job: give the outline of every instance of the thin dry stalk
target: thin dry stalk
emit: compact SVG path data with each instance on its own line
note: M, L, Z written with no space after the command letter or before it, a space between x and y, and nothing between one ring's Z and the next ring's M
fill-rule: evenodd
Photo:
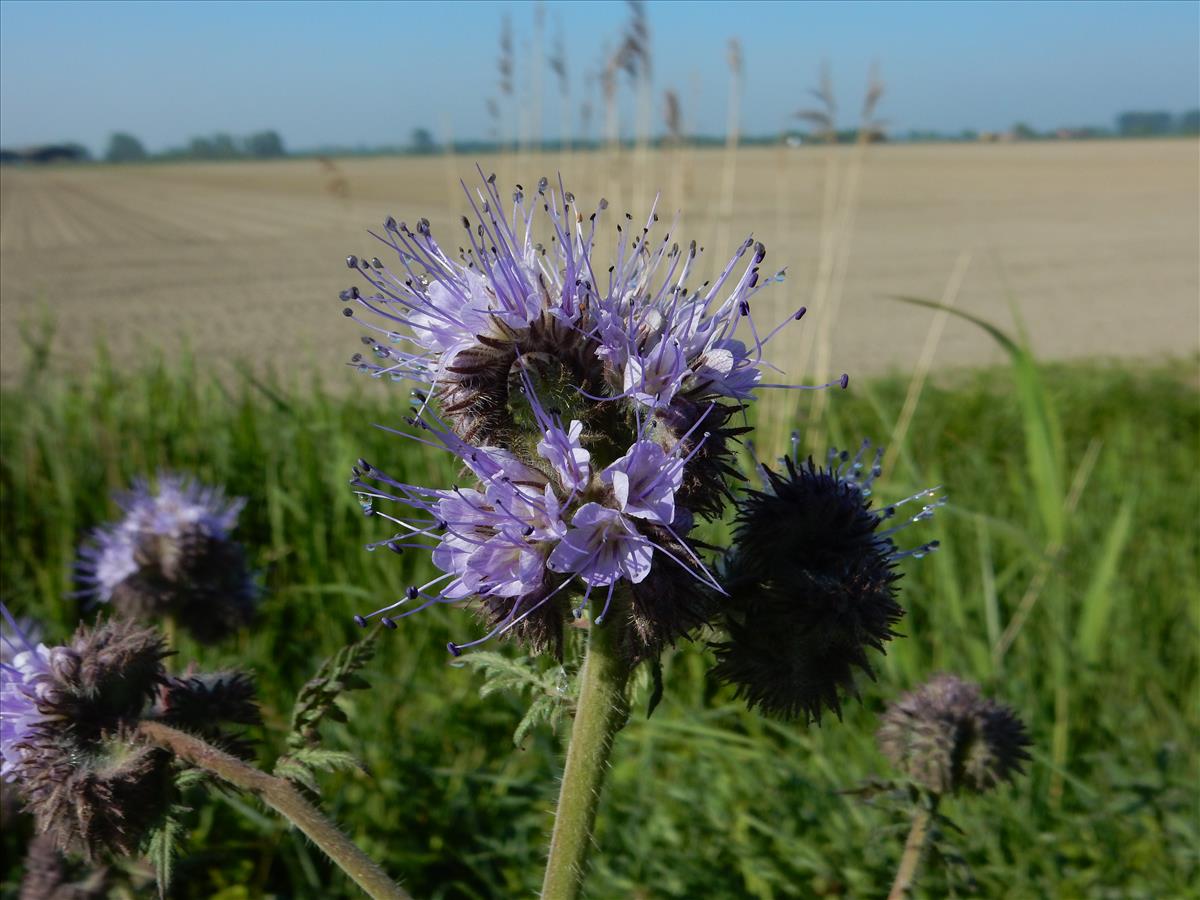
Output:
M499 39L500 52L497 63L498 79L498 88L502 97L508 98L507 102L511 105L514 92L514 63L512 25L508 15L503 15ZM508 138L498 104L492 107L493 101L489 100L489 112L493 113L497 126L498 138L503 146ZM518 134L513 134L514 145L519 139Z
M730 71L730 89L725 147L722 171L722 183L716 246L718 251L713 257L715 261L727 250L732 222L736 177L737 149L740 137L740 99L742 90L743 58L740 41L735 37L729 40L727 47L727 61Z
M543 136L543 92L542 83L544 56L544 31L545 9L543 1L539 0L534 5L534 32L530 75L532 84L530 110L526 146L527 151L540 149Z
M441 127L443 138L443 158L447 192L447 209L452 212L457 206L461 197L452 129L451 120L448 114L443 114L441 118Z
M817 308L821 316L816 336L816 358L814 373L816 383L825 383L831 378L832 338L837 317L843 299L855 221L857 213L859 191L867 148L876 127L874 112L884 91L884 86L873 66L863 110L863 120L848 164L838 212L839 221L835 232L836 242L833 264L824 305ZM826 391L815 391L809 417L812 422L819 421L829 400ZM818 429L809 429L810 450L820 450ZM831 89L824 77L818 93L828 93L831 115L833 111ZM836 137L836 127L829 132Z
M320 166L325 177L324 189L328 193L339 200L348 207L351 205L351 198L349 181L335 162L331 158L324 156L318 156L317 161Z
M620 157L618 107L617 109L617 79L621 57L619 52L607 58L601 72L601 85L605 110L605 182L600 185L600 192L609 194L610 201L617 211L621 210L621 200L619 187Z
M920 355L907 391L902 409L892 433L882 464L884 472L890 472L905 440L950 314L958 299L963 281L972 258L972 251L964 250L959 254L941 297L941 308L935 312Z
M561 103L560 168L565 169L572 152L572 113L569 81L566 58L565 37L560 17L556 22L556 35L554 48L548 59L548 65L556 77Z
M687 150L682 111L678 93L669 88L664 95L664 123L666 127L666 147L663 152L667 156L670 173L670 188L669 207L678 210L675 229L678 234L686 233L683 220L683 210L687 188Z

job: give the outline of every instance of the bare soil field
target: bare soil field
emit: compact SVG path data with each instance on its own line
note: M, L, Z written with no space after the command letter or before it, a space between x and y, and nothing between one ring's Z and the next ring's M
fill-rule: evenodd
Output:
M770 325L804 303L810 317L773 346L772 361L795 373L804 330L829 321L831 368L861 373L910 368L919 355L933 314L887 299L893 294L941 298L953 270L964 265L957 305L1006 326L1011 323L1010 300L1019 308L1037 352L1047 358L1099 355L1147 358L1196 353L1200 339L1200 143L1181 141L869 147L856 162L856 148L747 149L737 153L733 214L722 218L723 151L697 151L606 154L480 159L505 184L532 184L559 169L583 208L605 193L616 211L642 216L654 188L663 189L662 216L679 207L687 213L675 237L707 245L710 269L750 231L768 245L768 266L788 266L788 280L759 295L755 318ZM473 176L474 159L433 157L338 160L336 173L315 160L4 170L0 176L0 376L9 381L24 365L19 326L49 310L59 326L47 366L66 375L87 366L98 340L121 362L187 345L204 364L223 369L245 359L305 377L315 364L339 380L339 367L356 349L356 329L342 318L336 292L353 281L342 260L347 253L382 255L366 232L390 214L412 222L424 214L454 248L465 201L455 180ZM998 358L987 338L967 323L949 321L936 355L938 365L973 364Z

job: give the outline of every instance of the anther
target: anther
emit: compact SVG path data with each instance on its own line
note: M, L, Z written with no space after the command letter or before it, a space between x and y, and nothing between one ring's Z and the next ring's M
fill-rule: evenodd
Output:
M389 617L385 616L380 619L382 625L390 630L395 630L397 626L396 622Z

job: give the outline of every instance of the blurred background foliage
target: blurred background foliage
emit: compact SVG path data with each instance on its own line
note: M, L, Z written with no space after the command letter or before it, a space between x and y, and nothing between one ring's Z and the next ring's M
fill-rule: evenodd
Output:
M959 892L1012 897L1182 897L1200 876L1197 854L1197 555L1195 452L1200 429L1193 360L1135 372L1102 362L1040 366L1017 344L1010 344L1010 367L944 372L926 382L878 493L885 501L943 483L952 503L911 538L943 543L931 558L903 563L904 632L842 722L829 718L819 727L776 723L751 714L706 676L712 661L703 636L665 658L666 698L647 720L645 686L618 744L600 819L591 897L872 896L883 893L903 844L904 813L887 800L843 793L889 773L872 739L885 702L940 669L975 678L1027 720L1035 742L1029 776L992 796L950 802L944 809L963 833L948 833L919 890L924 897ZM65 638L85 611L71 598L70 563L86 530L114 516L110 495L141 473L181 469L250 499L238 528L268 589L256 627L223 645L206 649L180 636L177 664L237 665L257 674L264 699L263 765L279 751L293 695L324 658L360 635L350 617L384 604L429 571L428 559L366 551L380 524L364 518L345 481L360 455L415 483L449 484L454 461L371 427L401 424L408 388L375 381L206 371L185 355L130 371L105 360L70 383L41 384L39 358L52 350L52 328L26 333L31 359L22 383L3 388L0 591L14 612L44 619L49 640ZM327 746L360 756L366 772L325 777L322 803L362 847L420 898L531 896L537 890L561 762L563 733L538 726L515 748L511 737L532 698L501 693L481 699L482 674L449 659L444 645L479 631L464 610L429 610L385 634L365 675L373 687L342 700L349 721L326 726ZM172 894L181 897L351 897L356 890L301 838L244 797L197 795ZM774 457L794 426L811 446L854 446L864 435L884 442L894 433L911 387L908 379L883 376L828 396L818 421L809 396L777 398L759 406L759 453ZM29 823L23 817L4 822L3 895L14 897ZM486 648L519 659L519 649L499 642Z

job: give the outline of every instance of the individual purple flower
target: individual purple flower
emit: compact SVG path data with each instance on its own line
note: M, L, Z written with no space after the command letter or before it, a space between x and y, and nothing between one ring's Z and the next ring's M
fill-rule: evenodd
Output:
M549 424L544 428L542 440L537 445L537 453L552 466L560 482L566 490L576 492L582 490L589 483L591 475L590 460L590 452L582 447L580 440L584 424L578 420L572 420L568 428L564 429L560 423Z
M63 648L50 648L36 640L9 612L6 607L0 606L4 626L0 636L3 652L0 663L0 778L11 782L26 753L27 744L39 724L48 717L41 707L42 702L50 699L54 688L53 667L57 656L61 656Z
M219 488L204 486L178 475L160 474L155 489L143 480L136 481L133 490L116 498L124 514L118 522L95 529L81 548L76 568L82 596L110 605L121 615L132 618L156 618L172 615L199 640L215 641L249 622L259 593L246 564L241 546L230 537L245 500L227 498Z
M547 561L547 567L556 572L577 574L589 587L609 586L622 577L635 584L644 580L649 573L653 555L653 545L617 510L594 503L587 503L576 512L571 521L571 528L555 548Z
M686 358L676 339L665 336L655 346L642 353L631 353L625 363L623 375L623 387L626 393L639 403L653 408L668 406L680 388L686 376L690 374Z
M669 457L658 443L641 439L633 445L627 453L604 469L600 476L602 481L611 485L617 508L626 515L670 526L675 518L674 494L681 487L684 461Z

